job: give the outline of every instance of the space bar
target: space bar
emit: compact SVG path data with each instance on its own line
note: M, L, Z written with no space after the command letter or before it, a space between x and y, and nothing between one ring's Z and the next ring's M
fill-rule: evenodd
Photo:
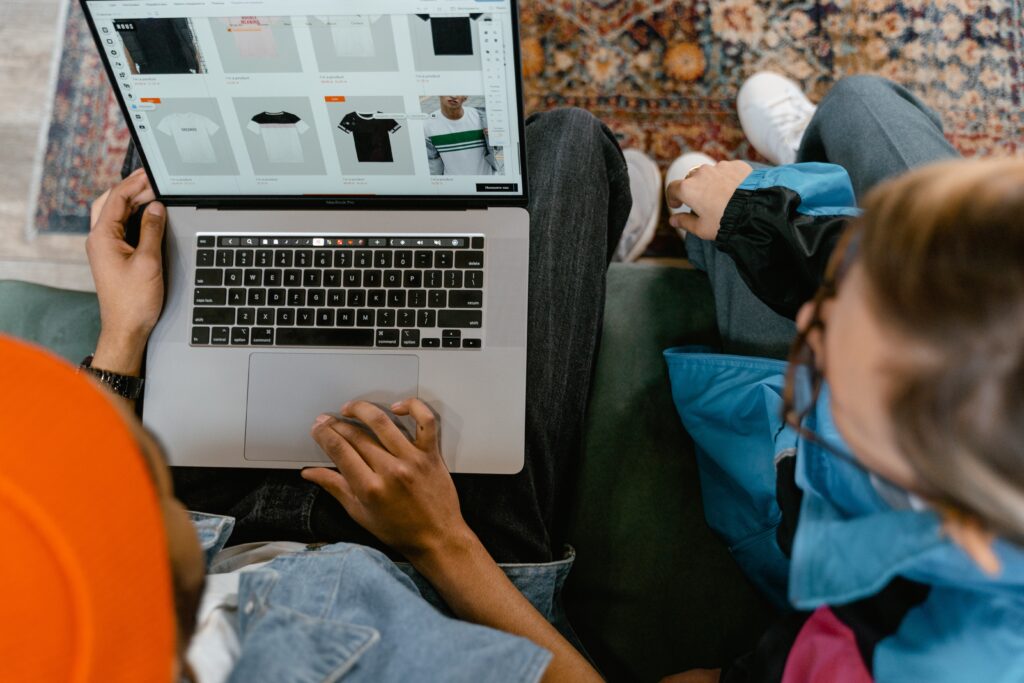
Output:
M278 328L276 334L276 346L313 346L336 347L372 347L374 343L374 333L372 329L288 328Z

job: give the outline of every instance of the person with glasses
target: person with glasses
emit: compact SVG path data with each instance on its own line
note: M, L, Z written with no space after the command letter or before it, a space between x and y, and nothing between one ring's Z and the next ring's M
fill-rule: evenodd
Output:
M733 268L729 287L710 273L724 321L738 324L735 296L740 291L791 326L768 329L766 315L722 330L724 342L768 350L790 342L789 361L676 349L666 352L676 407L696 446L706 515L748 575L780 609L781 616L750 652L718 670L694 670L665 679L681 682L1018 681L1024 672L1024 326L1024 159L932 161L950 156L935 135L937 118L896 86L871 78L826 97L804 133L798 150L825 150L831 163L806 163L756 170L732 162L703 167L670 189L670 202L688 204L695 214L684 219L689 241L708 240L698 253ZM857 102L859 89L874 90L880 101ZM862 212L854 210L854 198L863 196ZM930 131L915 141L911 131Z

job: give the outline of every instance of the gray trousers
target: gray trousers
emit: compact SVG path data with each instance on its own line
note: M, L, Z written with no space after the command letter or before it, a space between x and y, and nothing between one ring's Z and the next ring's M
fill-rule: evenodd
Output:
M838 81L821 102L803 138L797 156L797 162L826 162L840 165L849 172L857 198L863 197L874 185L914 167L957 156L957 152L943 137L941 119L906 89L882 78L873 76L851 76ZM686 244L691 263L706 272L711 280L722 347L724 353L779 358L785 358L795 333L794 322L777 314L755 296L743 281L732 259L717 249L712 242L701 240L691 234L687 236Z

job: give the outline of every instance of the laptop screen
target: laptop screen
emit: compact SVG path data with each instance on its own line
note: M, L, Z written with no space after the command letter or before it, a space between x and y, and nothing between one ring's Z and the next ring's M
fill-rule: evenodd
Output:
M521 125L514 0L83 0L102 53L158 192L162 197L375 197L514 198L523 196Z

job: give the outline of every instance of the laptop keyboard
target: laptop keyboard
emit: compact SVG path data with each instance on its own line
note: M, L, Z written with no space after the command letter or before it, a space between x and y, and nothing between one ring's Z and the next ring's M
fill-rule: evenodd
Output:
M386 348L481 348L484 312L484 238L480 236L397 237L377 236L312 237L289 235L240 236L232 235L198 235L192 316L191 345L196 346L254 346Z

